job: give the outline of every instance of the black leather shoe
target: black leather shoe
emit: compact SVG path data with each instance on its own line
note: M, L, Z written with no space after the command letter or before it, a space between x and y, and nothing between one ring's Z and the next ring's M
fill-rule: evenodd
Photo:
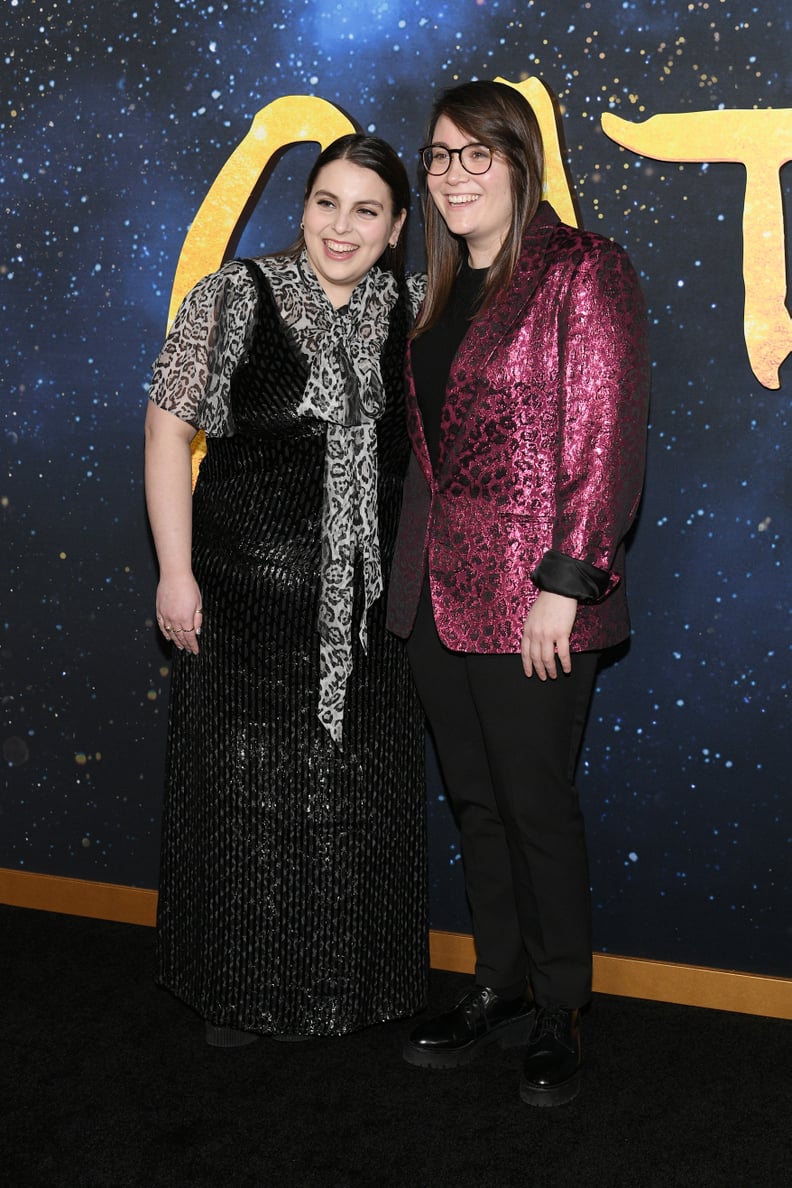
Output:
M537 1013L534 1030L528 1043L520 1086L520 1098L528 1104L542 1107L566 1104L576 1096L580 1087L582 1059L579 1011L562 1008L540 1008Z
M468 989L450 1010L418 1026L404 1043L402 1054L406 1061L414 1065L433 1068L454 1068L468 1063L487 1045L496 1044L503 1048L524 1044L532 1033L535 1017L534 1004L525 996L506 999L490 988L475 985Z

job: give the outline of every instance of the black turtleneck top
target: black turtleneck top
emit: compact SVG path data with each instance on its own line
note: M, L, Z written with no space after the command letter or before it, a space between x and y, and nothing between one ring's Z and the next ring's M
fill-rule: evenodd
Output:
M413 342L411 352L417 400L423 421L424 432L432 465L436 469L440 440L441 418L448 378L453 361L478 306L488 269L473 269L465 263L457 278L449 300L438 322L428 331Z

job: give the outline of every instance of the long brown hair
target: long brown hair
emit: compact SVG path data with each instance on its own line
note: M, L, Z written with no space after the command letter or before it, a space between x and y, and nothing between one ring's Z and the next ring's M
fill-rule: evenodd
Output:
M465 83L445 91L436 100L430 116L425 144L431 144L438 119L444 115L476 143L485 145L504 156L509 168L513 215L511 228L489 269L480 307L485 310L501 289L510 283L519 255L523 234L541 202L544 165L543 145L538 121L529 103L515 88L503 83L483 80ZM425 172L422 167L422 185L428 269L428 292L413 333L417 337L436 323L447 303L456 277L468 253L464 239L451 234L428 192Z
M307 202L322 168L337 160L347 160L358 167L371 170L389 187L392 203L392 216L395 220L403 209L409 213L410 199L410 185L405 167L393 148L384 140L378 137L352 132L337 139L324 149L315 162L306 180L304 202ZM391 272L399 279L403 277L406 259L406 234L407 220L405 220L395 248L387 246L377 262L377 267ZM297 260L305 244L304 236L302 230L290 246L278 254Z

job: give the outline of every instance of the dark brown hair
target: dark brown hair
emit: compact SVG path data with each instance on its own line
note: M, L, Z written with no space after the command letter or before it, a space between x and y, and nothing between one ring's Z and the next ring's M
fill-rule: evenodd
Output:
M359 133L351 133L338 138L325 148L315 162L306 180L304 202L308 201L322 167L338 160L347 160L361 168L372 170L389 187L392 203L392 218L398 217L403 210L409 212L410 200L410 186L405 167L393 148L381 138ZM379 268L392 272L398 279L404 275L406 252L406 219L395 248L387 247L377 262ZM296 240L280 254L296 260L305 245L302 229Z
M489 270L480 308L485 309L501 289L510 283L519 255L523 234L541 202L544 166L543 145L538 121L529 103L515 88L503 83L482 80L461 84L442 93L435 102L430 116L425 143L431 144L438 119L444 115L476 143L483 144L504 156L509 168L513 213L512 227ZM416 336L434 325L448 302L455 279L467 255L465 240L451 234L427 190L425 172L422 168L422 184L428 269L428 287L427 296L414 331Z

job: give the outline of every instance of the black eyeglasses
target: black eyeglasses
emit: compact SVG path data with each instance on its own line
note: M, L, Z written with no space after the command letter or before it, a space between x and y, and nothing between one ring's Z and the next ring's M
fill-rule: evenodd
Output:
M434 176L443 175L449 170L453 155L457 155L463 168L472 175L483 174L490 169L493 159L493 150L481 144L468 144L459 149L450 149L442 145L430 145L418 150L426 173Z

